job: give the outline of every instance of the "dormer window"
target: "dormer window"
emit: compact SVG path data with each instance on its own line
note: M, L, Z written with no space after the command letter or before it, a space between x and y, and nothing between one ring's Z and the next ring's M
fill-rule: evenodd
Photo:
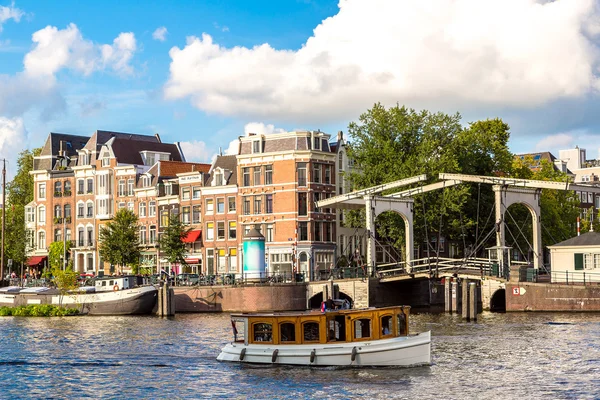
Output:
M320 145L320 138L318 137L314 137L313 141L314 143L314 147L313 145L314 150L320 150L321 146Z
M107 151L103 153L102 158L102 166L109 166L110 164L110 155L108 151Z
M252 142L253 146L253 153L260 153L262 152L261 145L261 141L259 140L255 140Z
M223 172L219 170L215 172L215 176L214 185L217 186L222 186L223 184Z
M170 183L166 183L165 186L165 195L170 196L168 195L172 195L172 184Z
M145 187L149 187L151 183L151 178L148 176L143 176L142 179L142 186Z

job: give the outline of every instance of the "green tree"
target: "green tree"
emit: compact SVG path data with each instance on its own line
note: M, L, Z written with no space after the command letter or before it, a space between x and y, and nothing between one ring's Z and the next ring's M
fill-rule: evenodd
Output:
M20 153L17 162L17 172L12 181L7 183L7 199L5 237L5 266L7 259L13 259L14 266L27 261L27 250L26 246L28 242L27 231L25 225L25 206L33 200L34 188L33 178L29 173L33 168L33 157L40 154L42 148L38 148L33 150L25 150Z
M124 266L129 265L138 265L140 256L137 216L130 210L123 208L116 213L113 220L108 222L106 225L100 228L99 239L99 252L101 257L110 264L120 266L122 271Z
M378 103L359 117L358 121L350 123L348 128L349 136L348 155L354 162L355 170L346 175L354 190L426 173L429 183L437 181L439 173L462 173L486 175L509 174L513 157L508 149L509 127L499 119L478 121L462 127L460 114L431 113L425 110L419 112L399 105L387 108ZM456 239L472 229L478 222L477 201L478 197L486 194L476 185L464 184L415 196L414 213L414 223L415 243L422 243L427 238L443 235L447 238ZM378 217L376 225L379 237L391 243L398 249L403 249L405 235L402 218L394 213L385 213ZM364 226L364 212L350 213L348 220L351 226ZM491 188L487 188L487 196L493 196ZM475 238L472 234L469 239L472 243Z
M53 242L49 245L48 258L48 262L51 269L57 269L55 268L63 269L63 257L65 254L63 243L62 241L58 242ZM70 258L71 242L66 240L66 249L67 265L72 264Z
M169 217L169 221L168 225L164 230L159 240L159 247L161 252L170 264L177 263L187 265L185 261L186 250L186 246L183 240L188 234L191 229L182 224L178 216L174 217Z
M77 281L78 273L74 271L70 265L67 268L63 270L62 265L60 266L55 266L51 268L52 276L52 281L60 293L59 298L59 305L62 306L62 301L63 297L71 292L75 291L79 286Z

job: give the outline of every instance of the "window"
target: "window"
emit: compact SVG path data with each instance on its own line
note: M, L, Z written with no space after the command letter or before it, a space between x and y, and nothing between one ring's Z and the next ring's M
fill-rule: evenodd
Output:
M33 208L28 206L28 207L25 208L26 212L26 222L35 222L35 213Z
M200 223L200 219L201 207L198 205L196 205L192 207L192 223L196 224Z
M201 196L201 191L200 187L193 187L192 194L193 199L199 199Z
M237 235L237 222L235 221L229 221L228 224L229 229L228 230L228 238L231 239L236 239Z
M206 214L213 214L214 210L214 200L212 199L206 199L206 209L205 207Z
M372 329L371 328L371 320L367 318L364 318L360 319L356 319L354 322L354 330L355 338L357 339L366 338L370 338Z
M134 210L134 202L128 202L127 207L129 211L133 212Z
M150 244L154 244L156 241L156 227L155 225L151 225L149 229L149 242Z
M298 163L297 166L297 173L298 185L301 186L306 186L306 163Z
M272 324L268 323L255 323L253 326L253 338L254 342L272 342Z
M182 207L182 209L181 220L183 224L190 224L190 206L184 206L186 207Z
M54 186L54 196L57 197L62 196L61 189L62 186L60 181L55 181Z
M214 240L214 222L208 222L207 224L206 235L206 239L209 240Z
M134 179L129 178L127 182L127 195L129 196L133 196L134 194Z
M319 323L317 322L306 322L302 325L303 329L303 341L306 342L312 342L319 341Z
M62 212L61 207L60 205L56 205L55 207L54 205L54 218L61 218Z
M266 194L265 197L265 213L269 214L273 213L273 194Z
M87 203L87 216L88 218L92 218L93 216L93 201L92 203L91 201Z
M84 204L82 203L78 203L77 216L79 218L83 218L84 216Z
M70 204L66 204L65 206L64 204L64 214L65 218L71 219L71 206ZM69 222L68 220L67 222Z
M144 202L140 202L139 205L139 217L146 217L146 203Z
M60 229L55 229L54 234L54 242L61 242L62 240L62 233Z
M334 241L333 240L332 232L333 228L333 223L328 222L324 222L323 224L324 232L323 241L330 242Z
M46 184L44 183L40 183L38 186L38 198L41 199L45 199L46 197Z
M236 198L234 197L228 197L228 212L235 212L236 210Z
M280 326L280 340L283 342L295 342L295 324L291 323L281 323Z
M102 166L108 166L110 165L110 161L109 154L108 152L104 152L103 156L102 157Z
M87 178L87 192L88 194L92 194L94 190L93 189L94 185L93 178L89 178L88 180Z
M243 186L245 187L250 186L250 168L246 167L244 168L242 168L243 178Z
M225 238L225 222L223 221L218 221L217 224L217 240L224 240Z
M247 196L243 198L243 214L245 215L249 215L250 213L250 198L251 197Z
M77 182L77 188L78 186L77 193L80 194L84 194L84 181L83 179L79 179Z
M71 182L69 181L65 181L64 184L64 194L66 195L70 195L71 193Z
M402 312L400 313L399 313L397 317L398 329L398 335L403 336L407 335L408 330L407 323L406 315Z
M228 256L229 262L229 271L232 272L236 272L237 270L237 249L235 248L229 248L229 258Z
M149 204L148 214L151 218L152 217L156 216L156 202L154 201L150 201Z
M299 193L298 194L298 215L302 216L306 216L307 214L307 193L303 192Z
M313 149L316 150L320 150L320 140L322 140L318 137L314 137L313 140Z
M273 166L271 165L266 165L265 168L264 179L264 183L265 185L269 185L273 183Z
M392 335L393 333L393 322L392 315L381 316L381 328L382 330L381 335L383 336Z
M313 177L312 181L316 183L320 183L321 181L321 165L319 164L314 164L313 167Z
M123 202L119 202L117 208L118 206L118 210L125 208L126 204L126 203L122 201Z
M320 199L321 195L321 193L317 192L313 192L313 202L314 212L321 212L321 210L317 207L317 203Z
M225 249L219 249L217 250L218 256L218 271L221 272L225 272L226 270L226 254Z
M274 233L273 228L273 224L268 224L266 225L265 240L267 242L272 242L274 239L273 235Z
M218 198L217 201L217 213L221 214L225 212L225 203L224 198Z
M169 183L165 183L164 187L165 191L165 196L169 196L173 194L173 190L172 183L168 182Z
M118 181L118 196L125 196L125 181L126 180L122 179Z
M78 245L79 247L83 247L85 243L84 242L84 230L81 226L78 230Z
M308 223L306 222L299 222L299 240L302 241L307 241L308 239Z
M321 233L321 222L319 222L315 221L314 223L313 221L314 233L313 241L320 241L322 240Z
M326 184L330 184L331 182L331 167L330 165L326 165L324 168L325 174L324 183Z
M261 167L254 167L254 174L253 185L257 186L260 185L261 169Z
M190 198L190 189L188 188L183 188L181 192L182 192L182 200L189 200Z
M317 270L327 270L332 268L333 266L333 253L325 252L316 252L315 256L316 260L316 266Z
M65 240L69 242L72 240L71 235L71 229L66 229Z
M256 140L252 142L253 148L253 153L261 153L261 142L260 140Z
M585 253L587 254L584 254L584 269L593 269L594 267L594 254L589 253Z
M39 233L38 231L38 249L45 249L46 247L46 240L45 233L44 231L40 231Z
M261 196L255 196L254 199L254 214L261 214L262 210L261 201Z
M169 226L169 210L161 210L160 215L160 225L161 227L165 227Z
M43 206L39 206L38 209L38 224L45 224L45 218L46 214L45 207Z
M214 250L212 249L208 249L206 250L207 258L207 269L206 271L209 275L214 273Z
M139 240L141 245L146 244L146 229L148 229L144 226L140 226L139 231Z

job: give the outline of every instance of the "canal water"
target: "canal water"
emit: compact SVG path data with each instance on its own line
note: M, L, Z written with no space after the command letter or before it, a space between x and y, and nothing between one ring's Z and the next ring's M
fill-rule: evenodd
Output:
M456 316L423 314L412 316L411 331L432 330L432 366L413 368L330 368L251 366L217 362L215 358L231 334L228 314L187 314L168 319L153 317L132 317L0 318L0 399L29 398L71 399L82 398L125 398L170 399L235 398L278 399L322 398L481 399L530 399L534 398L573 399L600 398L600 314L527 313L509 314L483 313L476 323L466 323Z

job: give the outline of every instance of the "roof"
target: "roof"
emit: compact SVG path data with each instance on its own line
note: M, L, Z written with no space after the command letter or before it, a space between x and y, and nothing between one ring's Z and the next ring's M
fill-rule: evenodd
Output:
M220 155L216 157L216 158L211 168L211 172L216 168L220 168L224 170L228 170L232 173L228 176L224 176L225 181L224 184L227 185L233 184L237 184L237 159L236 155Z
M173 178L177 176L177 174L184 173L194 172L196 171L204 173L208 173L211 164L185 162L179 161L157 161L146 173L152 175L152 186L157 185L159 178Z
M51 132L48 136L40 154L39 157L34 157L34 170L52 170L61 149L61 141L63 147L62 149L71 160L70 166L75 164L77 157L77 151L83 148L90 138L86 136L74 135ZM52 158L39 158L42 156L52 156Z
M171 155L172 161L183 161L178 146L174 144L135 140L119 137L114 137L110 145L118 163L125 164L140 165L144 165L142 157L140 153L143 151L148 151L168 153Z
M117 132L109 131L97 130L91 137L85 146L85 149L95 152L100 150L101 146L107 143L110 139L115 138L126 140L136 141L149 142L161 143L160 137L156 134L157 135L146 135L130 133ZM95 158L90 161L95 161Z
M583 234L558 243L548 247L550 248L557 247L562 247L585 246L600 246L600 232L588 232Z

